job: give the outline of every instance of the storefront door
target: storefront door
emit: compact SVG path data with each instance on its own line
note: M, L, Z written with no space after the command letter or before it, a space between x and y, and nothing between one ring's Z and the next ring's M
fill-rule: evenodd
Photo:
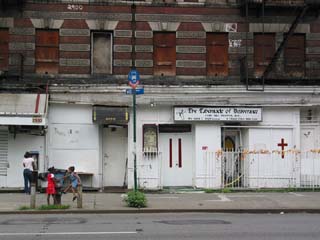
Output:
M103 129L103 137L104 147L103 145L104 153L103 152L104 160L104 171L103 175L104 183L104 187L125 187L127 184L126 178L127 178L126 172L127 168L127 153L128 133L127 128L123 127L110 127Z
M193 170L193 150L192 137L191 133L160 133L160 148L163 154L162 159L162 172L163 186L193 186Z

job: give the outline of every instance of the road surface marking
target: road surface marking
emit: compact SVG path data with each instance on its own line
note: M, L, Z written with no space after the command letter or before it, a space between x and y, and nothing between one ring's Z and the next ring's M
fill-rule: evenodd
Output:
M22 236L26 235L30 236L47 235L103 235L120 234L135 234L138 232L134 231L136 232L67 232L45 233L0 233L0 236Z
M291 194L298 197L303 197L304 195L298 193L292 192L288 192Z
M228 195L228 197L230 197L234 198L232 197L237 198L235 197L244 198L249 198L253 197L251 198L262 197L267 197L264 195Z
M205 191L177 191L176 194L192 194L199 193L200 194L205 193Z
M177 199L180 197L149 197L151 196L147 197L148 198L161 199Z
M218 194L217 197L221 199L217 200L207 200L205 201L214 202L228 202L232 201L232 200L228 198L224 195L222 194Z

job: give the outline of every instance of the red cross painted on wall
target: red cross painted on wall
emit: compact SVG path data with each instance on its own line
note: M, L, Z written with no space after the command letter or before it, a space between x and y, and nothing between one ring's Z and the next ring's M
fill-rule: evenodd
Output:
M278 146L281 147L281 154L282 160L284 157L284 147L288 146L287 142L286 144L285 141L282 137L281 139L281 143L278 143Z

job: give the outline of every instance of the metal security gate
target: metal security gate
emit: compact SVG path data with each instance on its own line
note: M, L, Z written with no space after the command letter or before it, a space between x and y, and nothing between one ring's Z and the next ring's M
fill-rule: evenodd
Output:
M0 176L7 176L8 160L8 131L6 130L1 130L0 128Z
M227 151L222 153L222 187L227 188L283 188L296 187L300 185L300 165L301 153L295 152L289 152L275 151L271 152L267 151L262 152L260 151Z
M199 177L205 182L204 186L211 188L298 188L320 188L320 150L313 150L306 152L301 152L297 150L279 151L250 151L246 150L240 151L219 151L215 152L205 152L203 160L206 164L206 173Z
M222 153L221 165L221 169L222 179L221 179L223 188L224 187L230 187L235 188L245 187L245 182L248 171L247 167L244 160L242 152L227 151Z

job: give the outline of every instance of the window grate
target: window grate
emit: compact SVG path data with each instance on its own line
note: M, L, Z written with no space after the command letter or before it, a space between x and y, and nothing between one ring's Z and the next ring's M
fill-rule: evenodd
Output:
M0 176L7 176L8 160L8 131L4 130L0 130Z
M300 113L300 123L319 123L319 114L317 110L315 109L309 108L311 109L302 109Z

